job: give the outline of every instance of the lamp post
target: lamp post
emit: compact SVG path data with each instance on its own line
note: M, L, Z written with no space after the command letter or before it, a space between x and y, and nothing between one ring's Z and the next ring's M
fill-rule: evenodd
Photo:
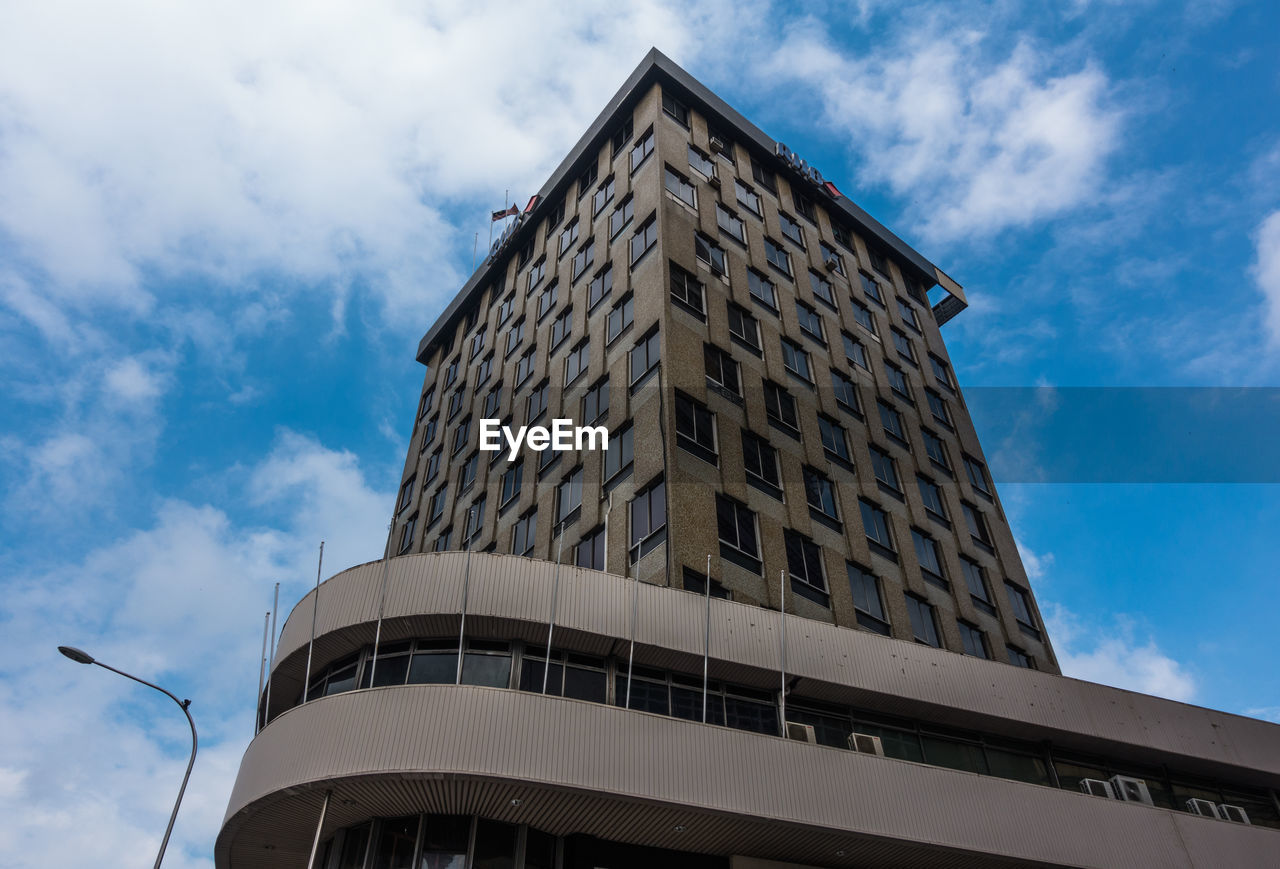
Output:
M66 657L80 664L94 664L161 692L178 704L186 716L191 729L192 741L192 748L189 762L154 865L155 869L160 867L195 760L197 748L197 734L193 719L189 712L190 699L180 700L173 694L164 688L98 661L82 650L67 646L59 646L58 651Z

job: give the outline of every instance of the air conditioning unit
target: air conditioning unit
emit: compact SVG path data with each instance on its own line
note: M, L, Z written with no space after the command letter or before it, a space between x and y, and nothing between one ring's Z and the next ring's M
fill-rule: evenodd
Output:
M1107 781L1095 779L1089 779L1087 778L1080 781L1079 786L1082 793L1094 796L1110 799L1116 798L1111 784Z
M1116 775L1111 778L1109 782L1117 798L1123 801L1136 802L1150 806L1154 806L1146 781L1138 778Z
M1246 812L1242 807L1220 803L1217 807L1218 811L1218 816L1223 820L1246 824L1251 824Z
M1212 801L1196 798L1186 800L1186 807L1188 812L1206 817L1217 818L1217 805Z
M854 732L848 736L848 743L850 750L881 757L885 756L881 737Z
M712 136L709 141L711 151L715 153L720 153L724 151L726 146L724 141L718 137Z
M825 267L828 271L836 271L838 267L838 262L834 259L826 259L824 263Z
M787 739L791 739L816 744L816 737L814 727L810 725L787 721L786 726Z
M721 188L721 181L719 177L715 175L711 175L707 180L710 185L715 188Z

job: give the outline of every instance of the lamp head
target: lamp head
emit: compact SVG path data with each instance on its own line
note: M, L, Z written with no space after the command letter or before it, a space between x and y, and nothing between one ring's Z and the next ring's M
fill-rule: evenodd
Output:
M85 664L91 664L95 663L95 659L85 652L74 647L66 646L59 646L58 651L66 657L78 663Z

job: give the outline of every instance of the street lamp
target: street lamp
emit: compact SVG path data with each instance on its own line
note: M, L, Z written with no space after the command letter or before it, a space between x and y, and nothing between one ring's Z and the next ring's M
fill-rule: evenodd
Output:
M58 651L66 657L80 664L94 664L159 691L167 696L180 706L186 716L191 729L192 741L192 748L189 762L154 865L155 869L160 867L195 760L197 748L197 737L196 728L188 709L191 703L189 699L180 700L173 694L164 688L98 661L82 650L67 646L59 646Z

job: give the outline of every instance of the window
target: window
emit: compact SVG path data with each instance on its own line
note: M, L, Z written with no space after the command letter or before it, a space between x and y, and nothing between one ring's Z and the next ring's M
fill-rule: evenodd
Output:
M481 361L477 367L476 386L478 387L489 379L492 373L493 359L493 355L490 354Z
M549 392L549 381L545 379L534 387L527 400L527 411L526 420L531 424L546 412L548 406Z
M988 500L992 500L992 493L988 481L984 465L965 454L963 460L969 481L973 489Z
M1037 669L1033 658L1017 647L1012 645L1007 645L1006 648L1010 664L1028 669Z
M828 417L819 414L818 420L822 443L824 450L829 456L846 463L851 461L846 431L843 427Z
M518 253L516 259L516 268L519 269L526 265L532 257L534 249L534 240L531 238L525 246Z
M886 256L882 249L868 245L868 251L872 267L876 271L887 278L890 278L889 264Z
M933 418L941 424L949 428L952 427L951 419L949 409L946 400L942 398L939 394L931 390L926 390L927 399Z
M652 126L633 147L630 153L630 171L633 173L643 164L649 155L653 152L655 143L654 134Z
M836 273L842 275L846 274L842 256L832 247L825 242L820 241L820 250L824 266Z
M445 529L436 539L432 545L432 552L440 552L450 550L451 527Z
M792 275L789 254L775 242L766 236L764 242L766 259L770 264L788 276Z
M728 303L727 313L729 329L732 339L757 355L761 355L760 335L758 322L747 310L732 303Z
M420 451L425 451L428 446L433 442L435 437L438 423L438 417L434 417L423 425L423 430Z
M703 302L703 287L696 277L678 266L674 263L670 263L670 278L671 296L677 303L702 317L704 311Z
M949 527L946 510L942 498L941 489L931 480L923 476L917 476L918 487L925 509L934 518L940 520Z
M784 366L789 372L811 384L813 380L810 360L808 352L799 345L783 337L780 341L783 356Z
M974 606L981 611L991 615L996 615L996 611L991 601L984 569L971 559L961 556L962 572Z
M509 357L514 350L517 349L524 339L526 322L524 316L515 323L507 333L506 350L506 355Z
M610 175L594 193L592 203L592 212L593 216L598 215L603 209L613 198L615 194L615 180L613 175Z
M872 446L870 451L875 477L881 490L901 499L901 489L894 460L888 453L878 447Z
M929 356L931 366L936 382L946 390L954 392L955 388L954 380L949 367L945 362L935 355L931 354Z
M574 548L574 565L581 567L597 570L604 570L606 561L606 541L605 528L601 526L586 535Z
M590 358L589 349L590 344L589 339L585 338L570 351L565 363L565 378L564 383L568 385L574 381L587 370Z
M817 215L816 208L812 200L806 196L792 189L792 198L797 212L808 221L816 224L817 220Z
M734 152L734 143L727 135L708 124L708 136L711 149L718 157L731 165L735 165Z
M609 219L609 231L611 239L615 238L634 218L634 198L629 194L612 212Z
M743 429L742 435L743 462L747 483L780 500L782 499L781 480L777 452L766 440Z
M761 570L760 554L755 516L746 506L722 494L716 494L716 511L721 557L758 575Z
M398 551L402 554L411 548L416 530L418 518L418 513L414 512L406 521L402 528Z
M486 504L486 497L482 495L473 503L467 514L463 538L464 544L468 544L482 531Z
M860 500L860 507L865 533L873 550L896 561L896 552L894 548L889 522L888 514L876 505L866 500Z
M713 241L700 233L696 233L695 238L695 252L698 260L704 263L715 273L723 276L727 274L727 264L724 250Z
M715 176L715 164L708 155L704 154L701 150L690 144L688 147L688 160L690 167L697 171L708 179Z
M742 396L738 364L729 353L711 344L704 344L704 365L708 383L719 393L739 401Z
M774 285L768 278L753 269L748 269L748 285L749 293L752 299L764 305L776 313L777 309L777 297Z
M559 239L558 251L561 256L570 250L573 244L578 240L580 231L580 221L576 216L571 222L564 227L560 234Z
M616 157L626 146L632 137L633 133L633 119L629 118L613 133L611 144L611 159Z
M906 599L907 608L912 628L913 638L917 641L927 645L940 648L942 644L938 632L933 607L923 600L913 595L907 594Z
M662 97L662 107L664 112L685 127L689 127L689 110L686 105L675 97L664 90Z
M655 371L660 361L660 332L655 328L631 350L629 356L630 384L632 389Z
M536 316L539 321L553 310L558 300L558 282L552 280L552 283L543 290L538 297L536 309Z
M876 328L873 316L869 308L857 301L851 299L851 308L855 321L873 335L877 334Z
M898 309L900 316L904 323L918 333L920 332L920 324L915 310L912 305L900 298L896 299Z
M514 293L507 296L499 305L497 316L497 324L500 328L510 318L514 310Z
M546 271L546 260L545 256L538 260L530 269L527 280L527 294L532 292L541 282L544 279Z
M926 581L945 589L949 587L945 574L937 542L932 538L913 528L912 532L914 547L923 577Z
M519 496L521 490L524 466L522 460L518 460L503 473L501 479L501 489L500 506L505 506Z
M891 389L895 393L908 401L912 400L911 394L908 382L904 371L891 363L886 362L885 365L887 377Z
M860 416L861 412L859 400L854 382L840 372L833 369L831 373L835 399L843 408Z
M721 204L717 204L716 212L717 218L717 224L720 230L742 244L746 244L745 228L741 219L734 213Z
M925 443L926 453L934 466L950 475L951 467L944 444L940 438L930 430L922 428L921 432Z
M909 337L902 331L894 327L891 331L894 345L900 357L913 366L917 366L916 357L914 347Z
M460 360L456 358L449 363L446 369L443 387L447 388L456 381L459 369Z
M428 414L431 410L433 406L435 393L435 389L433 388L423 392L420 402L418 417L420 419Z
M890 636L890 628L881 597L878 580L869 570L852 563L846 563L847 571L858 626L885 636Z
M832 285L823 277L810 269L809 273L810 285L815 298L825 304L833 310L836 310L836 304L833 292Z
M630 506L629 550L630 558L633 563L665 541L666 519L665 485L663 480L659 480L635 496Z
M470 347L470 358L474 359L484 349L487 332L487 326L482 326L472 337Z
M399 513L408 507L411 502L416 481L416 475L410 477L402 486L398 500L396 512Z
M464 405L465 401L465 388L460 388L454 392L450 396L446 419L450 421L460 412Z
M554 352L565 339L570 335L572 328L572 307L568 307L556 318L551 327L549 352Z
M578 198L580 199L595 185L598 178L598 164L594 161L590 166L585 169L579 179L578 184Z
M863 272L859 272L859 282L865 296L883 307L884 303L882 294L877 281L869 275Z
M696 209L697 205L695 188L685 177L667 165L665 166L664 183L666 190L679 200Z
M796 404L794 398L778 385L766 380L763 385L767 418L771 424L781 427L794 437L798 434L799 428Z
M588 311L594 310L595 306L608 297L612 289L613 281L612 268L611 264L607 264L590 282L588 290Z
M583 424L590 424L607 416L609 409L609 382L607 376L589 388L582 400L582 410L581 417Z
M1041 638L1040 633L1036 626L1036 621L1032 613L1029 595L1026 591L1010 582L1006 581L1005 586L1007 595L1011 605L1015 618L1023 632L1037 639Z
M452 453L455 454L465 447L469 437L471 418L469 417L460 422L455 430L452 448Z
M896 409L882 401L878 401L878 408L881 421L885 432L893 438L902 443L906 444L905 433L901 415Z
M555 521L557 526L572 521L577 518L582 503L583 483L583 467L577 466L557 485L556 492Z
M763 187L776 194L777 188L776 177L774 173L768 169L759 161L754 156L751 160L752 174L753 179Z
M868 371L870 370L869 363L865 347L862 343L848 334L842 332L842 336L846 357L851 363Z
M594 239L589 239L575 254L572 261L571 270L571 281L575 281L591 267L594 263Z
M784 533L784 544L792 590L824 606L828 604L827 587L822 562L820 547L807 537L787 529Z
M965 621L959 621L958 625L965 653L978 658L989 659L985 635L979 628Z
M749 186L745 184L740 180L735 180L735 190L738 203L759 217L762 213L761 202L758 194Z
M566 203L562 200L548 217L546 223L545 237L549 239L556 228L564 218L566 213Z
M607 328L606 332L607 342L611 342L625 332L633 324L633 315L634 299L632 293L627 293L610 311L607 320Z
M428 510L429 515L428 520L428 526L434 524L442 515L444 511L447 498L447 489L441 486L433 495L429 503Z
M802 469L807 502L810 508L811 517L825 524L838 523L838 515L833 485L829 479L816 469L807 466Z
M656 214L650 218L633 234L630 245L630 262L632 266L656 243L657 233Z
M531 510L519 518L512 528L511 553L515 555L527 555L532 552L535 546L536 528L536 511Z
M678 446L708 462L716 465L718 456L714 415L707 408L683 393L675 392L675 424Z
M442 455L440 451L437 451L429 457L424 473L424 485L434 480L438 474Z
M710 586L708 590L708 577L685 566L682 571L682 581L684 590L701 595L710 595L710 597L727 600L732 600L732 592L721 583L713 579L710 580ZM709 715L713 714L715 699L709 697Z
M797 317L800 329L806 336L825 346L825 339L821 317L818 312L797 300L796 305Z
M779 218L781 229L783 236L794 243L803 250L805 246L803 235L800 225L792 218L789 215L779 212Z
M530 348L517 362L515 378L515 388L518 389L533 373L534 365L536 357L536 346Z
M463 465L459 475L459 486L458 490L460 494L466 492L475 482L478 466L479 454L477 452L468 457Z
M624 430L612 432L604 458L604 480L607 485L621 479L623 475L632 469L634 457L633 428L629 424Z
M980 547L988 551L994 551L991 536L985 518L977 508L966 502L962 502L962 507L971 537Z

